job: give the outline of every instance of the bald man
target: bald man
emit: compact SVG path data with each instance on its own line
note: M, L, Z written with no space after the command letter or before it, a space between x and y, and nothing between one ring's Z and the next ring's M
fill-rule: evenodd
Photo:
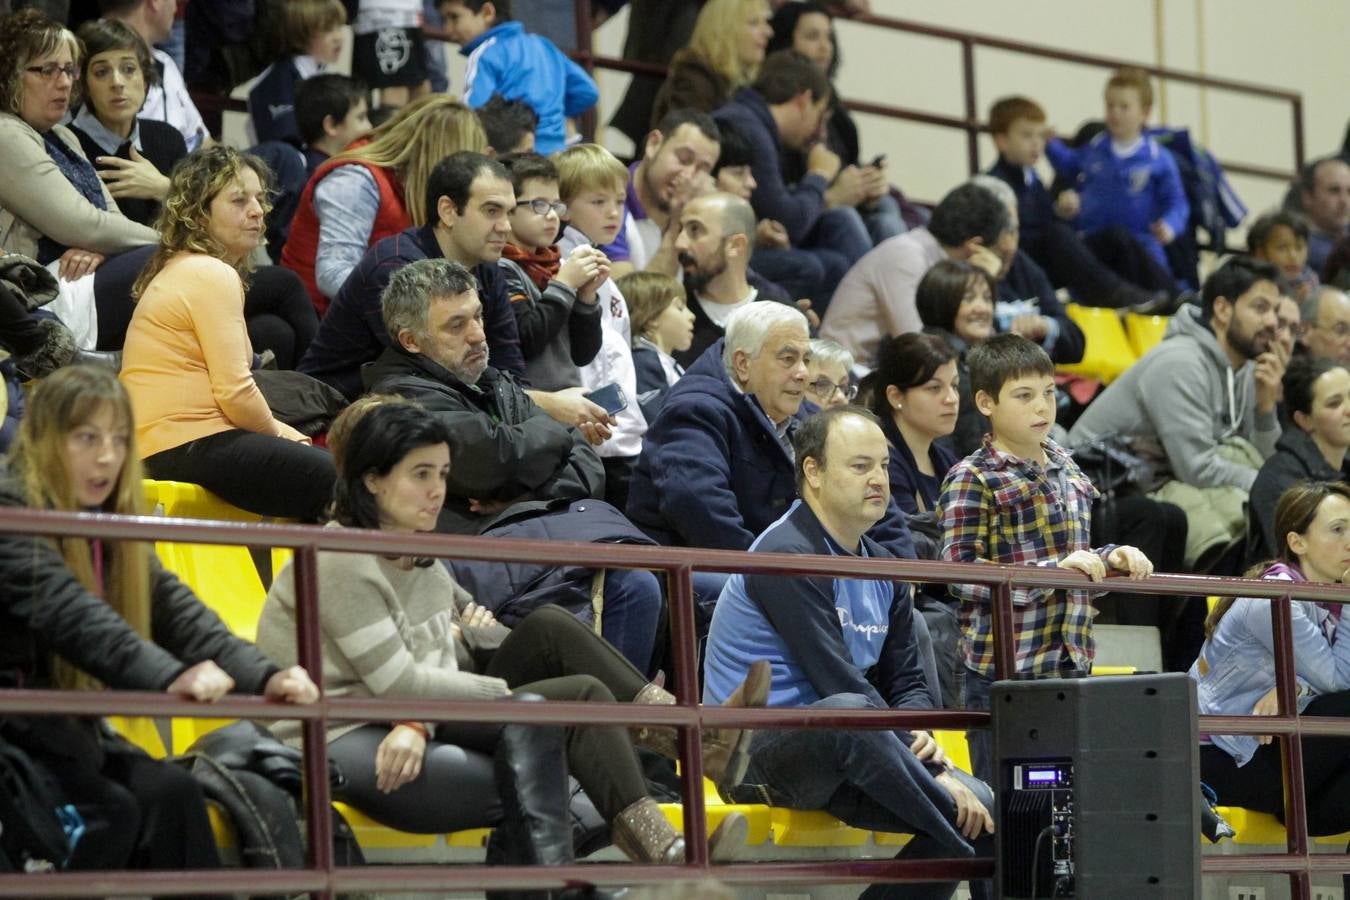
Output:
M731 193L715 192L702 195L685 204L680 217L680 231L674 244L687 292L687 305L695 316L693 343L687 351L675 354L677 362L687 368L711 345L723 336L726 321L734 311L758 299L782 300L780 296L765 290L765 286L749 269L749 261L754 247L756 219L753 209L745 199Z
M1301 336L1303 344L1310 356L1331 358L1343 364L1350 364L1350 297L1335 287L1322 286L1311 294L1301 305Z

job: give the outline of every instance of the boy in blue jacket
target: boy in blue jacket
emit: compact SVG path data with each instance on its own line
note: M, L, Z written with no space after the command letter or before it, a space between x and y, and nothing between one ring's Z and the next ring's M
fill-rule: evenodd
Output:
M1077 150L1054 138L1047 145L1046 154L1057 173L1075 183L1076 189L1063 191L1059 199L1061 212L1072 217L1078 230L1088 236L1117 226L1126 229L1164 274L1169 272L1165 248L1187 226L1190 210L1175 162L1167 149L1142 132L1152 104L1152 89L1147 73L1133 67L1118 69L1108 81L1105 93L1107 130ZM1142 286L1174 288L1169 274L1167 284Z
M533 108L539 119L535 137L535 151L546 156L564 148L566 141L565 117L579 116L598 102L598 89L593 79L545 37L526 33L522 24L511 20L510 0L441 0L438 5L451 40L461 45L461 53L468 57L463 94L464 103L477 110L496 93L508 100L522 99Z

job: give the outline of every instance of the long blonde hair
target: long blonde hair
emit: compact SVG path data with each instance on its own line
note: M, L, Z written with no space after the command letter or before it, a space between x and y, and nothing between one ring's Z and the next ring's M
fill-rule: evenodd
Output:
M203 254L226 260L228 252L208 231L211 202L248 168L256 173L264 189L261 201L265 217L272 207L268 196L272 183L271 171L261 159L221 144L197 151L181 160L173 169L167 194L161 208L156 227L160 234L160 243L143 268L132 289L132 297L139 300L144 291L172 257L181 252ZM234 265L242 280L246 279L253 265L251 254Z
M733 89L749 85L758 74L758 65L748 66L740 60L738 49L741 34L752 8L761 7L768 9L767 0L708 0L699 13L688 47L728 81Z
M11 473L23 484L30 507L76 512L79 506L65 459L65 442L72 431L90 421L101 410L111 408L119 426L128 432L127 454L113 490L100 511L132 515L142 514L144 506L141 463L135 445L132 409L129 397L112 370L95 364L63 367L35 384L10 455ZM89 591L100 594L142 637L149 639L151 623L149 588L149 548L144 542L122 541L104 543L108 576L102 585L96 577L91 541L82 537L50 538L76 579ZM65 688L97 687L96 680L60 657L53 660L54 683Z
M457 99L444 94L431 94L405 106L390 119L371 132L368 142L338 154L334 160L354 160L393 170L402 186L405 205L414 225L425 225L431 212L426 207L426 187L435 164L453 153L465 150L485 152L488 146L487 138L476 113Z

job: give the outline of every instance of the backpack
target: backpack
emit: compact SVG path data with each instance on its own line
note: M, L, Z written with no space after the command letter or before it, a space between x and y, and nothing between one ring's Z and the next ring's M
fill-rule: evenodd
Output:
M75 827L69 835L63 820L78 820L78 814L61 802L56 781L23 751L0 738L0 871L46 871L63 867L73 847L72 837L79 838Z

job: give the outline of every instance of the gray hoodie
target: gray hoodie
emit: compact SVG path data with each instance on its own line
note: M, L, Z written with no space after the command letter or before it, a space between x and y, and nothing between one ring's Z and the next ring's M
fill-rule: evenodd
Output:
M1159 464L1161 471L1195 487L1235 486L1249 492L1258 470L1227 461L1217 451L1227 437L1238 436L1250 441L1267 459L1273 452L1281 431L1274 412L1262 414L1256 411L1253 369L1250 361L1235 371L1210 328L1200 320L1200 308L1186 304L1173 318L1162 341L1100 394L1077 421L1068 435L1071 447L1081 447L1104 435L1117 434L1129 440L1135 451Z

